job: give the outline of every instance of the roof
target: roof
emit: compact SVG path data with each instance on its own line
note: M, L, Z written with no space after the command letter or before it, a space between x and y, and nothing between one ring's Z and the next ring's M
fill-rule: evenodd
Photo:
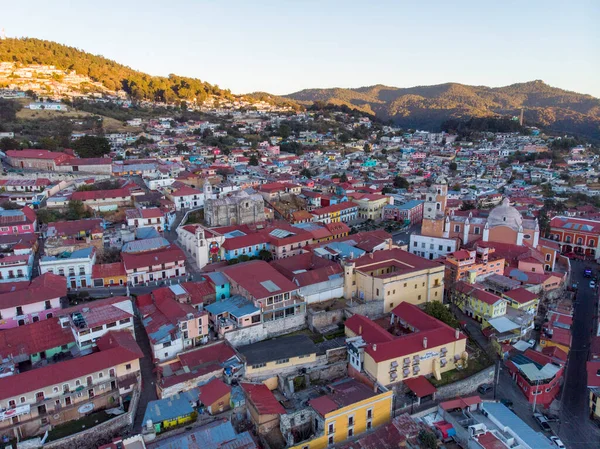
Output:
M65 277L49 273L45 273L40 276L33 279L29 284L22 282L19 290L9 292L0 294L0 310L44 301L58 298L66 296L67 292L67 285Z
M588 388L593 387L600 387L600 361L586 361L587 380L587 384Z
M70 156L64 153L58 152L52 152L47 150L29 149L22 150L12 150L6 151L7 157L31 159L57 160L65 158L69 158Z
M122 277L126 276L125 268L123 262L117 262L115 263L103 264L99 264L93 265L92 270L92 279L104 279L112 277Z
M364 384L352 378L347 378L328 385L330 393L326 395L318 397L309 401L309 405L322 416L324 417L329 413L375 396L378 394Z
M272 392L268 388L265 384L261 384L241 383L241 386L247 398L255 407L260 415L285 414L286 412L284 408L277 400Z
M436 387L431 384L423 375L407 379L406 378L403 382L417 397L422 398L433 394L437 391Z
M122 257L126 270L136 269L159 265L172 262L185 261L186 257L182 250L175 243L157 250L138 253L122 253Z
M451 410L459 408L463 409L471 406L472 405L481 403L482 401L481 397L477 396L470 396L472 397L459 398L443 402L438 405L444 410Z
M199 398L202 403L207 406L210 406L229 393L231 393L231 387L223 382L221 379L216 378L203 385L199 387Z
M70 236L79 235L80 233L93 232L103 233L102 225L103 221L102 219L81 219L83 220L78 220L55 222L48 223L47 228L47 236Z
M11 356L15 357L20 354L31 355L55 348L75 342L73 333L70 327L63 328L59 322L58 318L50 318L22 326L6 329L0 332L0 360Z
M401 274L435 268L443 269L443 265L437 262L426 259L397 248L393 249L378 251L363 256L355 260L356 269L363 271L363 267L367 272L371 266L376 264L393 263L396 268L394 272L389 275L396 276ZM384 277L388 275L377 276L378 277Z
M171 196L178 197L188 196L195 195L200 195L204 192L198 189L187 186L184 186L175 191L175 192L171 193Z
M573 218L561 216L551 218L550 225L551 229L561 229L565 231L572 231L597 234L600 233L600 222L591 220Z
M270 362L288 358L297 357L305 355L316 354L318 349L312 340L306 335L294 335L292 336L286 336L239 347L237 349L240 354L248 365L252 365Z
M316 209L315 209L310 213L317 216L334 213L353 208L357 208L358 206L357 204L349 201L347 201Z
M195 410L190 403L191 396L197 396L198 389L193 389L184 393L178 394L162 399L149 402L146 408L143 421L145 424L149 419L154 423L162 423L160 422L171 420L191 414Z
M253 302L239 295L236 295L226 299L218 301L204 307L204 309L213 315L217 316L226 312L230 313L236 317L239 318L243 316L253 314L259 312L260 308L256 307Z
M129 209L125 211L126 217L128 219L139 219L162 218L163 214L159 208L153 207L148 208L143 208Z
M297 286L285 277L266 262L259 260L254 260L242 264L238 264L226 267L222 269L223 273L234 282L240 286L256 299L261 299L279 294L296 290Z
M391 341L394 339L393 335L388 332L368 318L360 314L356 314L345 321L345 326L358 336L363 337L364 341L370 344L377 343L381 343Z
M458 281L455 288L462 293L466 294L473 298L490 305L498 304L496 303L500 302L505 302L504 299L492 293L486 291L481 288L463 281Z
M61 315L70 315L76 313L83 321L86 328L90 328L116 322L133 316L133 305L129 297L121 296L116 296L103 299L95 300L93 304L84 303L61 310Z
M143 355L131 333L127 331L110 331L97 341L98 351L86 356L72 359L13 375L0 378L0 400L40 390L48 386L59 384L78 378L84 377L89 374L142 358Z
M229 420L218 420L210 423L198 428L195 428L191 431L187 432L154 442L147 443L147 449L196 449L200 448L205 449L256 449L258 447L249 432L245 432L237 434Z
M98 190L90 191L77 191L72 194L71 197L72 200L83 201L90 201L103 199L126 198L130 197L132 192L127 188L121 188L117 189Z
M519 288L512 290L510 290L504 293L504 296L513 300L520 304L524 304L534 300L538 298L538 295L529 291L524 288Z

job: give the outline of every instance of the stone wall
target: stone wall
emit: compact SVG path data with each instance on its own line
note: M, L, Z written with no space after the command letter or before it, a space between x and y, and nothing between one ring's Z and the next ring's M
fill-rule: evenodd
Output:
M252 326L235 330L225 333L224 337L232 346L236 347L254 343L300 330L306 328L306 318L305 314L298 314L280 319L266 322L261 325Z
M267 338L271 338L300 330L306 328L306 316L304 313L290 316L281 319L265 322L263 325L267 332L268 336Z
M309 329L314 332L321 333L321 330L331 325L341 323L346 312L342 309L329 311L316 311L309 309L307 311L307 324Z
M385 314L384 309L384 301L376 300L378 301L370 301L363 303L356 304L352 306L345 309L347 318L355 314L363 315L371 319L377 319L381 317Z
M341 378L347 376L347 367L348 365L346 361L342 361L332 364L330 364L324 367L316 368L312 368L307 370L307 374L310 382L321 381L329 381Z
M268 333L266 329L262 324L253 326L242 328L225 333L224 338L234 347L236 347L258 342L264 340L268 338Z
M469 395L477 391L478 386L484 383L488 383L493 382L494 376L495 366L493 365L467 378L457 382L437 388L439 389L435 397L440 400L452 399L460 396Z

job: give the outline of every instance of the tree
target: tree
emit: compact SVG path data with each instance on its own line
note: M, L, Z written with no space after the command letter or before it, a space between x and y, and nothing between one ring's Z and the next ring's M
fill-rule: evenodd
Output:
M418 438L419 442L423 444L425 449L436 449L438 446L438 441L436 435L432 432L423 428L418 434Z
M394 187L404 189L408 189L410 185L408 181L403 177L398 175L399 176L396 176L393 183Z
M394 189L388 186L385 186L382 190L382 194L394 193Z
M348 178L345 172L340 176L340 181L341 183L345 183L348 182Z
M471 201L464 201L461 205L460 210L463 211L473 210L477 208L476 207L475 204Z
M252 154L249 159L248 165L251 166L257 166L259 165L259 161L257 156L256 154Z
M432 301L425 304L423 310L429 315L437 319L454 328L459 327L459 323L450 310L439 301Z
M72 147L79 157L84 158L91 158L102 157L110 153L111 149L109 141L105 137L89 136L84 136L73 142Z
M372 147L369 143L365 143L363 147L363 151L368 154L371 153Z
M304 168L300 171L300 175L305 177L307 178L311 178L313 176L311 172L308 168Z
M456 171L458 167L456 162L451 162L449 165L449 169L452 171Z
M71 200L68 204L66 215L67 220L76 220L86 218L91 218L91 213L87 210L86 210L85 206L82 201L75 200Z
M21 205L20 207L17 203L9 201L7 201L1 204L2 209L7 210L16 210L21 209Z
M13 138L5 137L0 140L0 150L5 151L12 150L16 150L20 148L19 142Z
M291 129L289 125L282 123L279 127L277 134L284 140L288 139L291 133Z
M188 146L180 143L175 145L175 149L178 155L186 152L188 151Z
M271 252L267 250L261 250L259 253L258 257L260 260L267 261L267 262L271 261L273 257Z

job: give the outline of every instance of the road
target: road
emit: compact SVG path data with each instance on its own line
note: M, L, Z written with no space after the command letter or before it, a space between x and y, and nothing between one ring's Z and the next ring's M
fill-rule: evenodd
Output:
M403 231L394 233L393 232L392 237L394 243L402 243L407 245L409 244L410 236L412 233L417 232L420 230L418 225L413 225Z
M577 302L575 307L572 330L572 343L568 358L565 382L561 396L561 402L560 421L558 431L559 436L568 448L579 449L600 448L600 431L589 418L586 366L588 355L597 310L598 290L589 288L589 279L583 278L583 270L589 263L578 261L571 261L572 267L571 283L578 283Z

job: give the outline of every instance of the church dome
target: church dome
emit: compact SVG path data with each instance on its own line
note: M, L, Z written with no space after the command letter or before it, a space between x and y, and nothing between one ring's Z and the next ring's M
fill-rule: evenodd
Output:
M488 217L488 223L489 227L502 226L506 226L518 231L521 226L522 228L523 219L520 213L517 209L510 205L508 198L504 198L502 204L492 209Z

